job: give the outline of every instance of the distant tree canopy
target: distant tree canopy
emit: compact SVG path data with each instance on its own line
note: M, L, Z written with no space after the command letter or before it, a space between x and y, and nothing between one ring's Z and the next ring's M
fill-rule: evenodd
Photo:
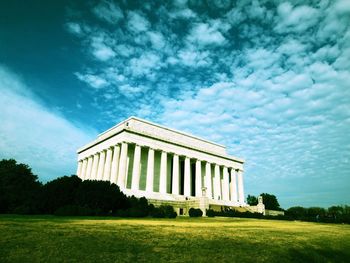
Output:
M108 181L93 181L87 180L83 181L75 175L69 176L64 176L43 184L38 181L38 177L34 175L28 165L22 164L18 164L14 159L0 161L0 213L39 214L78 215L118 215L134 217L146 216L153 213L155 208L148 205L147 199L143 198L128 197L122 192L116 184L112 184Z
M42 184L38 181L38 177L32 173L31 169L28 165L24 164L19 164L13 159L6 160L4 159L0 161L0 213L4 213L16 211L18 209L22 209L29 206L32 211L37 209L36 205L40 197L40 193Z
M264 205L265 205L265 209L272 210L281 210L279 203L276 196L271 194L265 193L263 193L258 196L262 196ZM252 195L248 195L247 198L247 203L252 206L254 206L258 204L258 197Z
M258 200L257 197L256 197L252 195L248 195L247 198L247 202L250 206L254 206L258 204Z
M263 193L259 195L262 196L264 205L265 205L265 209L272 210L281 210L279 203L276 196L271 194L265 193Z

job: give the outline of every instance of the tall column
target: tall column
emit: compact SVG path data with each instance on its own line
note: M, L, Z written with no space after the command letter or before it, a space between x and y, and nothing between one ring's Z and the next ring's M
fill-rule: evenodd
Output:
M207 191L206 189L207 196L208 198L212 198L212 186L211 165L209 162L206 162L205 172L206 174L206 185Z
M159 192L163 194L166 194L167 178L167 152L163 151L161 153L160 176L159 187Z
M88 160L86 157L83 161L83 163L81 173L81 179L84 180L86 179L86 175L87 165Z
M135 148L133 166L132 178L132 182L131 189L134 190L139 190L140 172L141 153L141 146L137 145L136 144Z
M117 184L118 173L119 167L120 151L120 147L119 145L115 145L114 147L112 160L111 169L111 173L110 178L111 183Z
M97 171L99 160L99 154L97 153L96 152L93 158L93 163L92 167L91 178L89 179L93 180L96 180L97 178Z
M231 200L229 198L229 176L228 169L229 168L225 167L223 169L223 200L227 201Z
M240 204L244 204L244 196L243 179L243 175L241 170L238 170L237 174L238 184L238 192L239 202Z
M127 163L128 144L126 142L122 142L121 147L120 160L119 167L117 183L121 189L126 188L126 181Z
M190 164L190 159L189 157L185 157L184 170L184 195L187 196L191 196L191 181Z
M81 177L81 172L82 168L83 160L79 160L78 163L78 165L76 174L80 179Z
M100 151L99 163L98 165L97 176L97 180L102 180L103 178L104 169L105 163L105 157L106 153L104 149L101 153Z
M173 173L172 180L172 194L179 195L179 156L176 154L174 154L173 157L173 166L172 175Z
M202 195L202 176L201 165L201 161L197 159L196 162L196 169L195 190L195 196L197 197L201 197Z
M148 156L147 167L146 184L146 191L149 192L153 192L154 171L154 149L150 148L149 147Z
M235 169L231 168L231 178L230 191L231 193L230 198L231 198L230 200L234 202L237 202L238 198L237 193L237 186L236 173Z
M86 180L91 180L91 172L92 168L93 156L89 156L88 159L87 167L86 176Z
M113 151L112 153L112 148L108 148L107 151L105 165L104 167L103 178L104 181L110 181L110 174L112 162L112 157Z
M215 171L214 180L214 199L218 200L221 199L221 192L220 187L221 189L220 184L221 184L220 179L220 168L218 164L215 164L215 168L214 173Z

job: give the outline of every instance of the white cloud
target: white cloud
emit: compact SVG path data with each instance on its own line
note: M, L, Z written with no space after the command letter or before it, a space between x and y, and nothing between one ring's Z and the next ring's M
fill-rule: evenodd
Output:
M159 69L162 65L160 58L155 53L151 52L147 52L138 57L139 58L134 58L130 60L130 65L128 69L132 75L133 74L135 76L150 75L152 71Z
M197 16L191 9L187 8L183 9L182 9L174 11L170 13L169 12L169 17L175 19L182 18L186 19L195 18Z
M153 47L156 49L160 49L164 48L165 44L165 40L163 35L159 32L154 32L150 31L152 32L147 32L147 34L149 37Z
M339 0L337 1L336 1L335 5L335 9L337 13L344 14L350 14L350 2L347 0Z
M244 21L247 17L247 15L241 10L237 8L233 8L233 9L229 11L226 15L227 21L231 24L235 26L238 25Z
M124 57L128 57L134 54L135 54L135 48L133 46L122 44L115 46L115 49L118 54L119 55Z
M142 92L145 92L147 89L143 86L132 86L128 84L126 84L118 87L119 91L125 96L130 99L133 98L138 95Z
M150 24L149 22L143 14L136 12L132 11L128 13L128 20L129 18L128 25L129 29L134 32L137 33L143 32L149 30Z
M312 7L304 5L300 6L293 7L289 2L284 2L279 5L277 9L279 15L279 19L277 20L275 30L278 32L286 32L293 31L300 32L304 31L313 26L318 22L319 16L319 11Z
M277 53L267 49L259 48L260 49L255 49L247 50L245 53L247 54L248 66L252 67L256 69L261 69L270 67L275 63L279 62L279 53Z
M75 74L78 78L80 80L87 83L88 84L93 88L98 89L102 88L108 85L109 83L105 79L100 77L100 76L89 74L84 74L84 75L79 73L75 73Z
M189 37L188 35L188 40L193 43L197 43L201 45L208 45L215 44L219 45L224 44L225 40L225 38L222 34L218 29L218 25L210 25L206 23L199 23L195 24L191 31Z
M186 49L184 50L180 50L178 54L178 58L177 62L181 63L187 66L194 66L198 67L202 66L206 66L212 63L209 57L209 52L205 51L201 52L202 51L196 51L193 49ZM170 61L169 61L170 63L172 62Z
M119 22L124 17L122 12L120 8L117 6L111 1L101 1L97 6L93 8L93 12L98 18L111 24L115 24Z
M256 19L262 19L260 20L266 19L265 16L266 12L266 8L265 7L260 5L258 1L253 1L251 6L248 7L248 12L251 18Z
M104 38L100 36L96 37L94 37L93 36L91 45L92 47L92 52L96 59L103 61L106 61L114 57L116 54L112 49L111 47L106 45L104 42Z
M76 150L83 145L91 140L96 134L96 132L86 127L78 126L64 118L62 115L47 108L30 92L28 88L18 76L1 66L0 69L0 89L1 93L0 100L2 107L0 114L1 125L0 126L0 158L14 158L20 162L26 163L33 168L33 172L39 175L41 180L50 180L58 176L75 174L76 170Z
M78 23L72 22L68 22L66 25L68 31L73 34L79 36L82 34L82 30L80 25Z
M97 58L102 61L106 61L114 57L116 54L111 48L101 43L99 44L94 46L93 55Z

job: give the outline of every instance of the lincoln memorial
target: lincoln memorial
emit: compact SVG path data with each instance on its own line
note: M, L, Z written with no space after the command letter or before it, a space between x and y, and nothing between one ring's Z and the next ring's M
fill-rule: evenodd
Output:
M244 199L243 170L244 160L227 154L225 146L156 124L135 117L131 117L101 134L93 141L78 150L78 164L77 175L83 180L104 180L117 184L126 195L133 195L137 197L146 197L150 203L157 205L168 204L173 206L178 214L187 214L189 207L199 208L204 211L210 207L229 207L246 206Z

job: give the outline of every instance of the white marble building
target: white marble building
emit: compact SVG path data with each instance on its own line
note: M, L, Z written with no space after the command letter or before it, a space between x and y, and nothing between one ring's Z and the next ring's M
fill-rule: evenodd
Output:
M78 150L78 164L77 175L84 180L106 180L117 184L125 194L140 197L144 196L156 205L163 204L170 204L174 206L179 214L186 214L190 207L200 207L203 211L210 206L245 206L243 179L243 166L244 160L227 154L226 147L203 139L134 117L131 117L99 135L97 139L86 145Z

